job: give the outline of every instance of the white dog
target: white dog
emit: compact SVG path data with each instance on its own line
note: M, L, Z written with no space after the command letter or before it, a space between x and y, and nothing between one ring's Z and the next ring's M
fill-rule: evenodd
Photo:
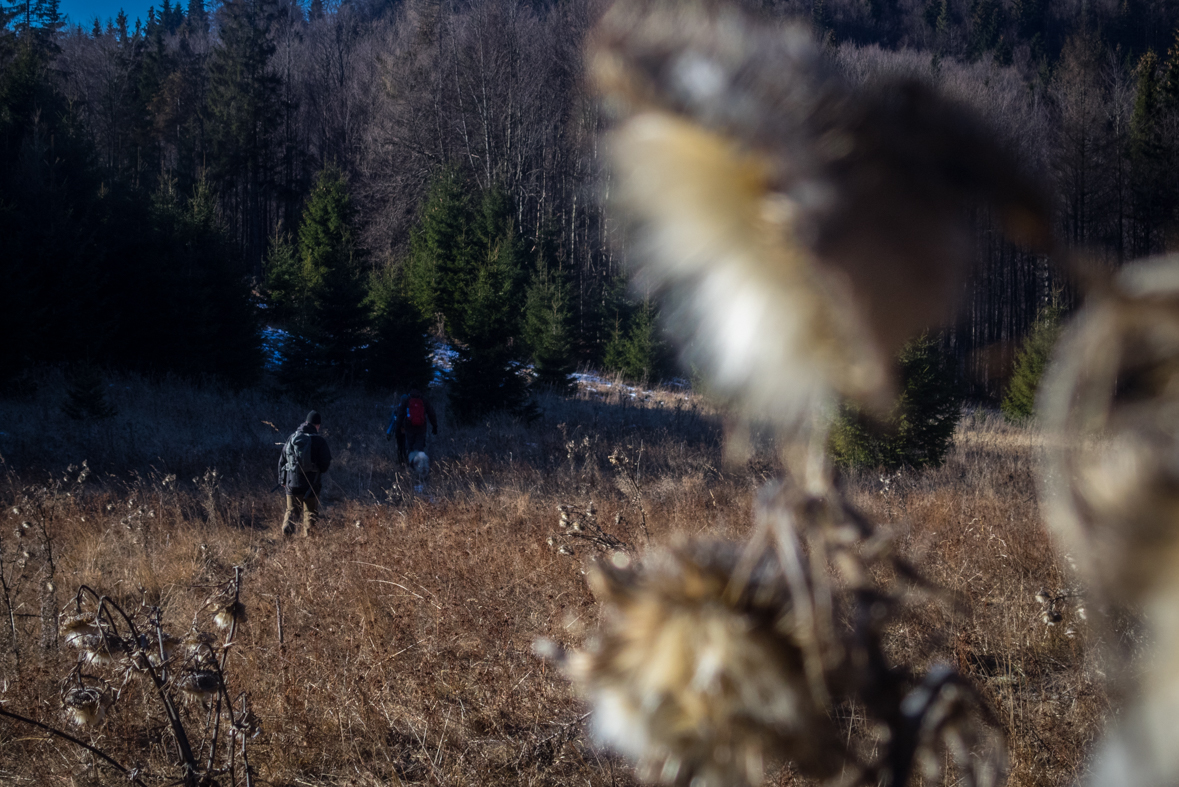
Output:
M409 454L408 459L409 464L420 482L426 481L430 471L429 458L426 453L419 451L414 451Z

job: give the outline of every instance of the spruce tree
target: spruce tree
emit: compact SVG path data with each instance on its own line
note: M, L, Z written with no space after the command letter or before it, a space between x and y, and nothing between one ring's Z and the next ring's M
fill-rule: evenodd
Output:
M454 293L454 311L446 320L458 342L458 356L453 370L450 398L452 412L461 420L470 422L491 411L505 410L519 414L527 414L528 387L523 372L524 347L520 337L523 296L521 284L521 243L516 231L510 198L498 189L490 189L484 196L476 213L467 268L452 272L464 285L464 291Z
M888 417L882 420L871 417L853 405L845 403L840 406L831 429L829 443L832 458L837 465L892 469L903 466L914 467L939 466L945 457L961 414L962 394L952 370L934 338L927 335L912 341L904 347L898 358L901 392Z
M305 291L302 286L301 268L297 245L288 233L279 228L272 238L264 269L267 294L268 317L272 322L289 324L294 321L305 306Z
M269 66L276 48L271 36L271 28L276 12L275 7L261 0L226 0L218 10L218 46L211 51L208 72L209 84L206 99L209 149L208 164L214 181L233 209L231 215L234 233L249 265L255 270L260 269L266 245L268 205L275 188L272 159L280 121L279 95L280 79Z
M404 390L427 387L433 375L427 324L416 308L411 305L405 291L404 272L387 269L370 277L368 294L365 303L370 315L371 334L368 347L364 355L368 383L375 388Z
M1041 310L1033 324L1016 357L1013 372L1001 404L1001 410L1008 419L1015 422L1025 420L1033 416L1035 411L1035 398L1041 379L1050 359L1052 351L1062 331L1062 311L1057 305L1051 305Z
M526 298L523 337L530 351L536 383L561 394L568 394L576 391L576 381L571 377L575 367L571 338L572 334L569 287L561 269L550 268L548 262L542 258L533 274Z
M1164 94L1159 78L1159 62L1154 52L1148 50L1139 61L1137 68L1137 90L1134 107L1130 120L1130 134L1129 149L1132 201L1132 252L1137 256L1147 255L1157 250L1157 235L1163 228L1173 209L1175 187L1168 163L1168 142L1166 138L1162 107Z
M66 400L62 406L62 411L71 419L81 421L101 420L114 416L118 411L108 400L106 394L106 386L97 368L91 363L80 363L70 368L66 374L67 389Z
M448 330L453 331L457 297L469 283L460 272L470 267L470 239L468 234L473 217L459 178L454 170L446 169L434 178L421 208L417 225L411 230L409 255L405 263L405 283L407 296L424 319L431 323L440 315L444 315Z
M648 298L633 308L630 314L620 313L615 329L605 351L604 366L631 381L647 384L658 382L671 374L674 368L674 357L672 349L663 336L658 320L658 311L652 299Z
M298 275L294 285L293 309L292 333L300 335L297 350L308 353L308 357L296 359L288 357L287 362L298 366L303 373L330 377L338 381L356 380L359 370L358 350L363 341L366 317L362 304L365 294L352 226L353 208L342 173L330 165L321 172L305 207L298 234Z
M192 354L205 357L198 374L211 373L235 385L246 385L256 381L262 365L262 357L257 308L248 284L233 260L229 242L220 225L216 197L209 182L202 177L197 183L188 205L184 223L184 232L180 238L182 253L202 283L187 290L188 297L206 305L202 318L209 321L206 346L193 348Z

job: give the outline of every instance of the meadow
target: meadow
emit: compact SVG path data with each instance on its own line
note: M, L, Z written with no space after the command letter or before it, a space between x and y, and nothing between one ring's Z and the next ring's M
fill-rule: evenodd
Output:
M621 785L637 783L628 763L593 743L587 709L560 671L533 652L539 637L573 649L594 633L600 610L584 579L587 563L621 549L636 557L686 538L743 539L751 529L756 492L782 473L774 439L755 430L747 439L733 439L735 426L707 400L686 390L584 385L575 399L543 398L540 418L528 425L498 416L471 426L454 425L437 394L442 429L429 446L434 472L426 485L416 485L383 435L392 398L355 390L318 406L334 456L319 527L308 540L280 535L283 499L274 487L279 446L309 407L267 394L129 377L109 379L114 418L80 423L63 415L64 383L48 374L30 394L0 402L0 579L0 708L67 732L153 785L182 782L171 720L141 671L90 664L80 671L117 698L97 727L74 727L62 706L79 653L67 646L59 612L74 610L75 593L83 584L129 611L157 608L166 633L213 630L210 604L240 568L240 615L228 649L212 648L223 662L227 703L248 703L249 719L239 730L249 764L208 753L218 734L208 696L176 700L176 714L213 783L284 785ZM897 551L955 600L919 599L886 631L889 656L922 671L942 662L955 666L984 697L1008 738L1011 786L1075 784L1112 705L1089 611L1070 567L1055 557L1039 516L1034 476L1039 435L982 410L966 413L944 466L924 471L849 472L842 481L851 500L891 534ZM128 777L93 752L24 722L0 716L0 784L126 784ZM787 764L770 771L770 784L800 783ZM857 724L856 707L834 709L850 730Z

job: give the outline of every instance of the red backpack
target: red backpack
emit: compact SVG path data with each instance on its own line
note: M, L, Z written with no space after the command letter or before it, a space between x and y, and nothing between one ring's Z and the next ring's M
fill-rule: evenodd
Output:
M418 397L413 397L408 400L406 410L406 418L409 425L416 426L425 426L427 418L425 404L424 400Z

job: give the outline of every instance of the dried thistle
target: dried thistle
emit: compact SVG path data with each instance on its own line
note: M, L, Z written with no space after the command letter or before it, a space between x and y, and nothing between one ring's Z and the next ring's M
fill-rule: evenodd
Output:
M770 487L760 500L758 533L747 547L723 543L686 544L653 556L644 567L633 567L624 553L596 566L590 575L591 587L609 609L600 639L564 661L571 676L594 705L596 735L637 762L647 775L673 784L756 784L765 759L790 760L803 776L849 783L903 785L918 765L930 774L943 751L953 759L964 785L993 786L1005 770L1004 736L976 693L952 670L942 667L920 681L903 667L890 665L883 649L883 629L905 597L876 587L873 568L887 566L910 587L933 591L906 564L891 555L887 541L833 490L821 498ZM834 707L851 704L864 711L870 722L859 734L832 722ZM854 752L876 751L872 760L861 761Z
M714 388L753 412L794 426L832 391L882 411L892 399L891 358L908 339L950 318L969 262L971 231L966 208L977 201L996 206L1010 235L1043 248L1051 242L1049 200L977 116L915 81L891 81L856 89L842 79L804 29L756 18L733 6L707 0L625 0L609 9L589 42L589 72L616 124L610 139L614 207L626 224L641 286L669 294L669 320Z
M245 620L245 609L243 604L239 601L234 600L223 606L218 610L213 619L213 623L217 629L225 631L229 630L232 626L235 620L240 623Z
M82 613L63 616L59 625L64 644L71 647L77 648L81 647L82 641L87 635L98 634L101 629L93 615Z
M1042 482L1046 518L1062 548L1075 558L1081 574L1114 601L1139 604L1176 581L1174 567L1179 548L1179 255L1128 265L1079 312L1062 341L1057 358L1046 379L1041 400L1041 418L1051 435Z
M91 686L75 686L64 693L61 703L73 723L79 726L96 726L104 719L107 710L113 703L113 699L107 690Z
M732 584L740 552L730 544L705 544L681 547L655 557L644 570L599 563L590 577L595 594L615 611L598 644L570 659L570 673L596 706L594 726L597 736L641 764L643 771L667 783L710 785L759 782L766 756L788 757L810 776L829 777L850 760L839 735L809 690L801 649L782 626L782 614L790 609L789 594L782 577L763 563L744 588Z
M78 648L82 651L81 660L85 663L101 667L113 665L127 655L129 650L126 643L118 636L109 632L98 631L94 633L79 635L76 640Z
M194 630L189 632L181 642L180 646L186 657L191 659L199 657L202 653L210 653L215 641L213 637L205 632Z
M1173 722L1179 708L1179 671L1173 654L1179 651L1179 591L1175 567L1179 557L1179 254L1129 264L1097 287L1067 330L1044 383L1039 404L1040 415L1049 434L1041 483L1046 518L1059 544L1074 561L1079 572L1107 601L1142 611L1154 645L1142 663L1123 669L1118 677L1131 687L1131 700L1098 749L1091 784L1173 784L1179 782L1179 740ZM1113 664L1130 665L1131 659L1114 657ZM1106 632L1108 642L1116 646L1120 639Z
M147 654L148 660L152 667L159 667L165 663L170 662L177 654L182 646L181 640L165 633L162 638L162 643L153 636L148 637L144 649Z
M176 688L188 698L202 700L206 699L216 694L220 687L220 677L216 671L205 669L189 670L176 678Z

